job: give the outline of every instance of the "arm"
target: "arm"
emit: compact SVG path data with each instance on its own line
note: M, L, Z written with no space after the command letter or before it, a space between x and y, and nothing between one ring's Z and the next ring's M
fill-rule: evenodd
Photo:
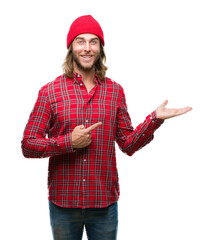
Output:
M118 112L117 119L117 123L116 140L121 150L126 153L130 156L134 154L135 152L143 147L152 141L154 137L154 131L161 126L164 120L184 114L192 110L192 108L190 107L170 109L166 108L168 100L164 101L154 112L147 116L145 121L137 126L135 130L132 127L130 118L128 112L124 92L123 94L122 102Z
M137 126L135 130L133 129L130 117L128 113L127 108L124 92L123 91L122 100L122 101L118 110L117 117L116 139L117 142L120 149L125 153L130 156L134 154L135 152L143 147L152 141L154 137L154 131L161 126L161 125L164 121L165 120L158 119L156 115L156 112L152 112L151 114L146 117L145 121Z
M23 155L27 158L40 158L69 153L73 151L70 133L65 135L59 136L55 138L46 138L46 135L51 127L51 122L52 112L49 100L44 87L39 92L39 94L33 110L30 115L29 119L24 132L22 143L22 149Z

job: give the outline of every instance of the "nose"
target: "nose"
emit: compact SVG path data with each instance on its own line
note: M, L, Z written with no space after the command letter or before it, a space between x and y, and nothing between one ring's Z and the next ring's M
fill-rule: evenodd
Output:
M85 42L84 49L87 53L88 52L90 51L90 43L89 42Z

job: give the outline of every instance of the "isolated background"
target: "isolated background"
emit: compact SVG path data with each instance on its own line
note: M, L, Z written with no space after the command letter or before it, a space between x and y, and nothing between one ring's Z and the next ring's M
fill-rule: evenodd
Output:
M135 127L166 98L170 101L168 107L177 107L192 106L193 111L183 116L169 120L156 132L154 141L131 157L125 156L117 147L117 159L121 189L121 196L119 202L119 226L118 239L154 240L159 239L168 240L213 239L213 186L212 122L213 116L212 112L213 48L213 13L212 1L196 0L108 1L93 0L69 1L39 0L35 1L13 0L0 2L0 24L1 30L0 49L1 82L0 87L1 121L0 126L1 130L0 205L1 230L0 238L5 240L18 239L27 240L52 239L50 226L47 196L47 175L48 159L25 159L21 152L21 142L23 131L40 89L46 83L53 80L63 72L61 68L66 52L66 36L72 21L80 15L91 14L100 22L105 35L107 62L109 69L107 75L122 85L125 90L129 112Z

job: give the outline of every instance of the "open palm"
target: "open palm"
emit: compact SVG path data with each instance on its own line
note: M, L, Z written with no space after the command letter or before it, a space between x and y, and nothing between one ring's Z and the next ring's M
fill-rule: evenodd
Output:
M192 110L192 108L191 107L177 108L170 108L172 109L166 108L166 106L168 102L168 100L165 100L156 110L156 112L157 118L165 120L166 119L174 117L187 113L187 112Z

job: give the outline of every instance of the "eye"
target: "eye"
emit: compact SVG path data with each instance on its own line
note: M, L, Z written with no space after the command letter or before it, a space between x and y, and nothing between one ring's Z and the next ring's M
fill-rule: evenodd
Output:
M92 40L91 43L92 44L94 45L97 44L97 40Z
M84 42L83 40L78 40L78 44L82 45Z

